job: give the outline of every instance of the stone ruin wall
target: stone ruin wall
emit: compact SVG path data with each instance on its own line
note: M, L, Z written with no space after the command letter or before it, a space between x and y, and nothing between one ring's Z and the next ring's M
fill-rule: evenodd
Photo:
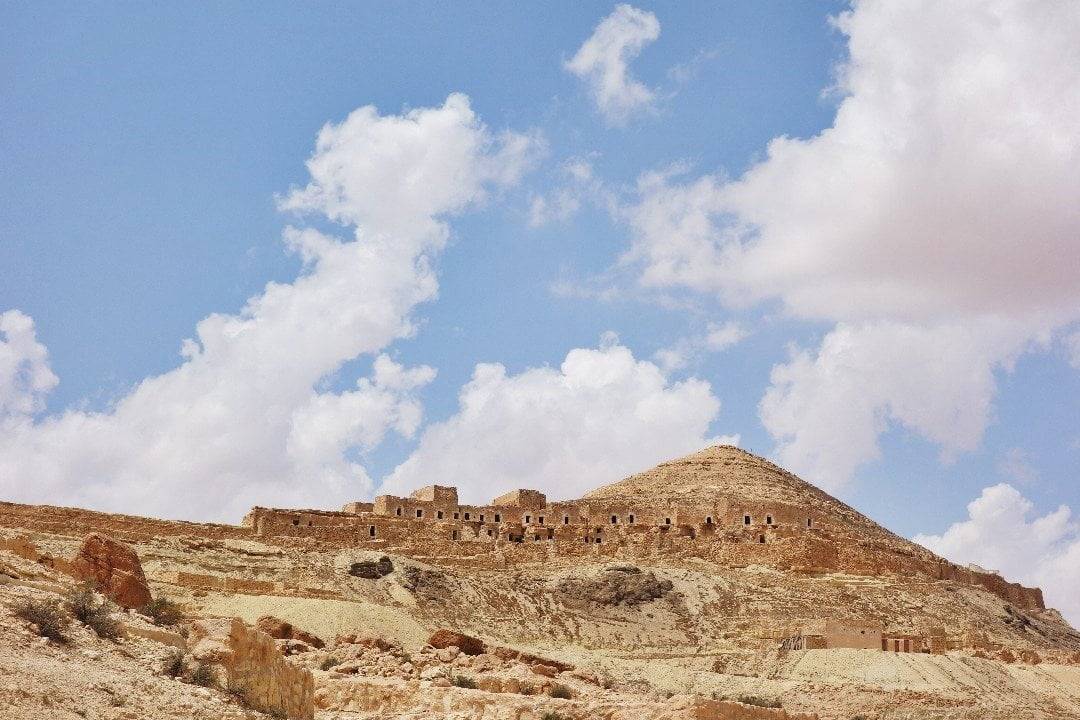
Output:
M455 487L427 486L406 497L381 495L372 503L349 503L342 512L254 508L243 521L259 537L304 537L331 544L402 550L423 557L451 557L464 564L482 567L508 562L535 562L555 558L659 558L672 554L705 559L730 568L759 564L797 572L843 572L855 575L918 575L982 587L1024 610L1044 610L1042 591L1006 581L1000 575L965 569L926 552L853 538L847 525L820 511L783 503L745 503L723 498L708 502L588 499L549 503L537 490L518 490L502 495L486 505L460 505Z

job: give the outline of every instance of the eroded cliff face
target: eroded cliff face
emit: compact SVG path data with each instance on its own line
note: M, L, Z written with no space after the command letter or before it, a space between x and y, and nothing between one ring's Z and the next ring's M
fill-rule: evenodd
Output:
M754 695L783 701L785 710L829 717L909 717L1080 717L1080 636L1042 602L1041 594L994 575L958 568L873 523L852 509L761 459L732 448L711 448L599 490L579 501L551 503L524 494L526 507L502 503L496 525L493 510L450 503L445 489L431 489L398 517L393 504L354 504L343 512L256 510L244 526L172 522L60 508L0 504L0 560L7 556L20 593L37 572L35 593L72 580L70 563L88 533L100 533L135 550L153 595L172 597L195 619L239 618L252 627L266 614L328 641L322 650L289 637L273 645L313 676L312 705L318 717L485 717L483 707L501 707L492 717L540 718L546 711L576 717L655 717L736 717L703 701ZM852 650L788 642L824 620L861 623L907 641L912 653ZM554 663L556 677L537 685L533 664L519 659L478 662L469 654L439 660L427 642L436 629L447 629ZM478 689L442 684L457 672L475 680ZM352 673L322 666L339 655L356 664ZM423 677L424 657L445 668L443 676ZM574 701L549 696L555 684L570 688ZM667 695L692 698L674 710ZM271 677L293 677L280 666Z

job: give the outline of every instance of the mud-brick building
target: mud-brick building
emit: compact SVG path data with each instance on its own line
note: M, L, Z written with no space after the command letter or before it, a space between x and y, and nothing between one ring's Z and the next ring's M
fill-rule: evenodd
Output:
M866 621L825 619L811 622L806 625L796 634L784 640L783 646L788 649L797 650L846 648L853 649L865 649L882 650L883 626L879 623Z

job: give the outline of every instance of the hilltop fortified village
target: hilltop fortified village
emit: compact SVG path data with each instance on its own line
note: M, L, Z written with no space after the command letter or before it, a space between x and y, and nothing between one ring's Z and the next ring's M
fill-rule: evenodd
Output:
M515 489L480 505L462 503L454 486L439 484L347 505L339 511L253 508L238 526L168 521L61 508L0 503L0 610L30 593L54 597L88 576L128 610L120 624L151 659L182 649L195 662L217 663L220 687L242 687L247 706L290 717L376 720L426 717L591 720L846 720L854 716L971 718L1080 717L1080 635L1054 610L1045 608L1042 592L977 568L958 566L895 534L772 463L734 447L718 446L679 458L572 500L551 501L537 489ZM0 638L33 664L44 651L55 662L53 686L71 675L72 650L28 644L26 624L0 612ZM175 598L191 619L185 636L138 621L138 611L152 596ZM0 652L0 693L23 692L18 720L48 716L32 691L3 684L27 671L7 666ZM73 708L105 681L97 679L71 695ZM165 697L187 686L171 682L155 689ZM216 707L208 718L245 717ZM160 714L161 702L147 700L144 709L166 718Z
M1041 590L1007 582L998 574L956 565L884 531L860 514L769 462L733 447L720 446L652 470L662 475L666 470L690 474L714 464L735 474L748 465L767 472L776 483L757 492L736 486L712 486L708 491L664 495L662 482L656 492L619 492L619 484L577 500L549 502L543 492L521 488L498 496L486 505L460 504L456 487L433 485L418 489L406 497L380 495L372 503L350 502L340 512L254 508L242 522L259 537L298 536L339 543L447 557L475 567L499 567L551 557L612 558L696 557L732 568L760 565L802 573L846 572L855 575L917 575L981 586L1022 609L1045 610ZM829 637L842 647L878 646L903 652L931 648L931 639L908 636L881 636L880 623L858 624L856 644L839 639L846 633L833 621L828 630L808 628L804 635ZM644 487L658 487L647 479Z

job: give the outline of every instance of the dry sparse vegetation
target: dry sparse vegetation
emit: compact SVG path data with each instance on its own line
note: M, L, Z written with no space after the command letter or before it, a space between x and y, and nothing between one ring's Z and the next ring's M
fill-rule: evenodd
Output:
M170 677L181 677L185 671L184 657L184 653L177 649L170 653L163 664L162 673Z
M120 623L113 617L112 607L108 600L103 598L99 601L94 584L86 582L75 587L67 598L74 617L91 629L100 637L107 639L116 639L120 634Z
M33 626L39 635L61 643L66 643L68 640L66 632L70 624L70 618L58 603L45 600L27 599L18 602L13 608L15 615Z
M471 689L476 689L477 685L474 679L470 677L462 675L456 675L451 678L452 685L462 688Z
M198 662L192 670L189 680L192 684L204 687L208 687L212 685L214 681L214 677L212 669L210 665L203 662Z
M184 613L180 605L164 596L157 596L141 609L140 613L149 618L157 625L170 627L179 624L184 618Z

